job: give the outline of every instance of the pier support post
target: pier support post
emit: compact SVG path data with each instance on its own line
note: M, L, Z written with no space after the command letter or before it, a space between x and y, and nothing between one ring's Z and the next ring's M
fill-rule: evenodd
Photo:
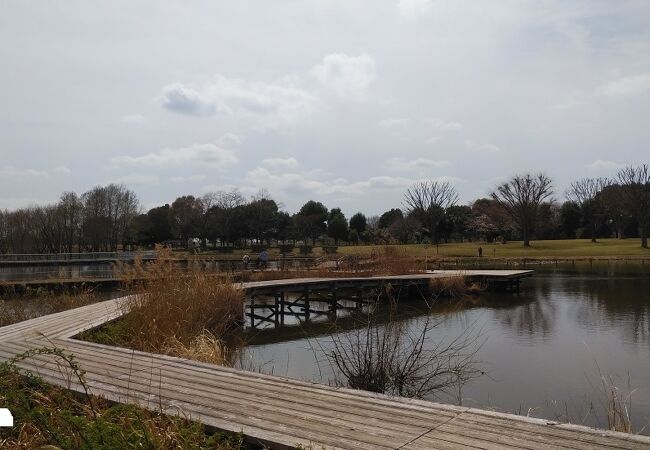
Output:
M280 296L280 321L281 325L284 325L285 307L285 295L284 291L281 291Z

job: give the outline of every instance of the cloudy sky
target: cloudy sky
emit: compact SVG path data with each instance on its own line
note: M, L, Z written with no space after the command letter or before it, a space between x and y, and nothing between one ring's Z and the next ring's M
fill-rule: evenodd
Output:
M580 177L613 175L621 165L649 162L650 145L650 3L646 1L441 1L437 0L121 1L100 2L7 0L0 3L0 209L53 201L66 189L81 192L97 184L121 182L138 192L144 208L172 201L176 196L237 187L248 196L265 187L292 212L308 199L318 199L349 214L359 210L372 214L400 205L404 189L416 179L435 178L452 180L465 202L488 193L497 182L516 172L544 170L553 177L559 198L570 180Z

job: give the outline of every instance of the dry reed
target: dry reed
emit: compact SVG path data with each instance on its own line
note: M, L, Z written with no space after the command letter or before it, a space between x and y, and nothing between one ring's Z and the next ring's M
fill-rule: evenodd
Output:
M9 301L0 300L0 326L4 326L45 315L63 311L94 303L100 300L91 290L83 290L76 293L71 293L65 292L61 294L55 294L48 292L38 295L34 298L26 299L17 298Z
M122 270L126 286L133 293L124 305L126 314L120 319L119 340L121 344L140 350L170 354L217 363L225 363L227 352L222 338L234 324L243 319L244 292L228 281L218 281L214 276L202 272L196 267L180 271L171 258L168 250L158 248L159 258L155 261L144 266L138 262L131 268Z
M445 298L460 299L466 297L470 292L471 286L463 276L446 276L444 277L431 278L429 281L429 288L433 296L437 298L440 297Z

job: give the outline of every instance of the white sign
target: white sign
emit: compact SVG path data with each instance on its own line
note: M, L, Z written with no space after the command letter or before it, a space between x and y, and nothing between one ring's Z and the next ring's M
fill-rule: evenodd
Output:
M0 408L0 427L13 427L14 425L13 421L13 417L9 409L5 408Z

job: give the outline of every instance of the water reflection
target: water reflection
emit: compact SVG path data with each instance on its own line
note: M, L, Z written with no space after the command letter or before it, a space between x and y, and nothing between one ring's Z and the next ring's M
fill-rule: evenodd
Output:
M441 323L429 337L432 343L458 335L471 326L481 330L487 340L478 356L485 363L490 375L471 382L463 389L463 401L465 405L548 418L603 426L606 422L598 406L602 396L597 389L599 375L596 362L604 375L611 375L624 390L629 375L630 386L636 389L633 395L633 423L637 431L650 421L650 265L610 264L580 264L539 268L535 277L526 281L520 294L486 294L480 303L457 309L434 308L432 313ZM276 374L326 383L334 378L333 368L329 367L321 355L331 347L330 330L328 323L313 324L258 332L247 349L250 359L272 369ZM403 319L416 335L424 310L412 305L404 310ZM589 412L593 404L597 410ZM643 432L650 435L650 428Z

